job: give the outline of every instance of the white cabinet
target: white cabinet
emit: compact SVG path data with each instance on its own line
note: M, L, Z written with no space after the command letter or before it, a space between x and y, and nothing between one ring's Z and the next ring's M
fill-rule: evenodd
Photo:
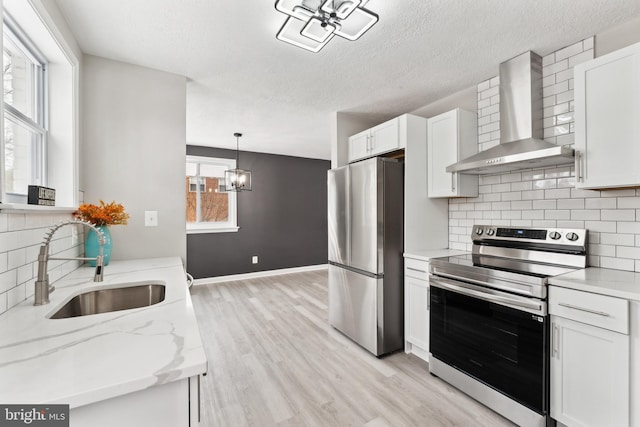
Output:
M405 281L404 285L405 289L405 352L414 354L423 359L428 361L429 347L429 287L428 274L429 262L410 258L405 258Z
M549 311L551 315L550 411L552 418L568 426L628 426L630 418L630 403L629 302L625 299L618 298L551 286L549 290Z
M70 427L109 427L113 426L126 427L152 426L165 427L196 427L200 421L200 389L199 376L196 376L148 388L141 391L115 397L83 406L70 409Z
M348 153L349 163L366 158L372 157L400 149L406 146L406 115L390 120L367 130L352 136L348 139Z
M576 188L614 188L640 185L640 110L640 43L574 66L575 88L575 135L576 165Z
M478 146L477 133L477 113L460 109L450 111L428 119L428 132L427 139L428 151L427 155L428 171L428 197L476 197L478 193L478 176L465 174L447 172L446 167L463 159L477 153Z

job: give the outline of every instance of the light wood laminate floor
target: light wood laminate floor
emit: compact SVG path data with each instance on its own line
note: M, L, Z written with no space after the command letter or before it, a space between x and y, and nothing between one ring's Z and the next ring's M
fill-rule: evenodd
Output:
M192 287L191 292L209 364L208 375L202 378L203 407L201 426L512 426L508 421L429 373L427 363L416 357L399 352L378 360L328 325L327 302L327 270L307 272Z

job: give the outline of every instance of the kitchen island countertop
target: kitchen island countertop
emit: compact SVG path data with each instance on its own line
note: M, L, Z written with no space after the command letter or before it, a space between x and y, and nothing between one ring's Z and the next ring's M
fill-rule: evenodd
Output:
M56 282L48 305L33 306L33 296L0 316L0 399L2 403L67 404L74 408L207 372L207 363L181 260L177 257L120 261L113 261L104 270L104 282L93 283L94 268L84 266ZM143 282L149 281L161 282L166 285L165 301L148 307L63 319L48 318L75 295L86 291L117 286L122 283Z

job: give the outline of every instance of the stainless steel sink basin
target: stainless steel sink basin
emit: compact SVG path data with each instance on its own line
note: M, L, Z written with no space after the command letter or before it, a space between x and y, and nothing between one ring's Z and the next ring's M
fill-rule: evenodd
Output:
M165 285L158 283L150 283L142 282L137 285L129 284L126 286L104 289L89 291L75 296L50 317L52 319L59 319L89 315L152 306L165 300Z

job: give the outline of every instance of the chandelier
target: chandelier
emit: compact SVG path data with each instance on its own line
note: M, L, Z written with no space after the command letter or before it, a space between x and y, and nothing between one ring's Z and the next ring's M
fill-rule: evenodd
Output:
M277 39L313 52L318 52L336 35L349 40L356 40L361 36L379 20L378 15L362 7L369 1L367 0L276 0L275 9L289 16L277 34Z
M236 168L227 170L225 172L225 191L232 191L236 192L243 191L252 191L251 176L251 171L245 170L239 168L239 138L243 135L240 133L234 133L237 142L236 155Z

